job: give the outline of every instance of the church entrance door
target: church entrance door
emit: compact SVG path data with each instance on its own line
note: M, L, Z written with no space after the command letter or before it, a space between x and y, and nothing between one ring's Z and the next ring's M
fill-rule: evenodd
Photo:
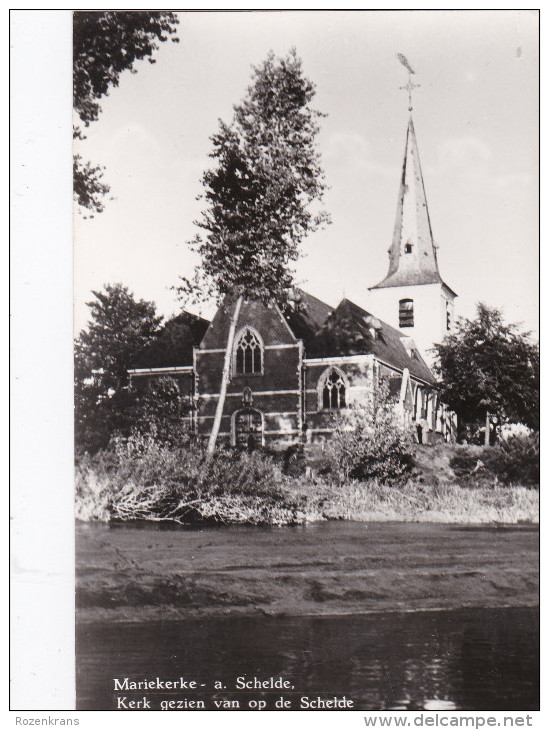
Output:
M263 444L263 416L261 412L255 409L247 408L239 411L235 414L234 421L234 442L237 447L241 449L246 449L252 451Z

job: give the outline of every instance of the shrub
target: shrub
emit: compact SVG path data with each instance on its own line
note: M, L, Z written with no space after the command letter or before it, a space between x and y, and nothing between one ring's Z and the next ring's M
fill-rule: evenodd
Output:
M109 447L92 456L86 455L78 461L76 473L77 516L82 520L135 519L169 519L184 522L206 519L214 521L287 523L298 520L298 513L301 508L298 497L291 493L280 467L266 454L219 450L209 459L198 445L175 448L159 443L151 435L135 434L128 438L113 441Z
M483 447L470 444L463 444L456 448L456 453L450 460L450 467L459 483L463 486L476 486L493 484L495 477L487 468L484 459L485 450Z
M461 485L478 487L501 484L512 486L539 486L539 434L535 432L523 433L518 432L501 440L497 446L486 448L472 445L460 446L458 451L450 461L450 465L457 479Z
M306 472L306 463L307 461L303 444L297 443L289 446L285 449L282 455L282 466L283 472L287 477L298 478L305 476Z
M518 433L502 440L495 448L485 450L483 459L487 467L493 471L501 482L508 485L539 486L540 478L540 465L539 432L533 432L529 434Z
M128 401L124 415L122 432L138 435L151 435L157 443L175 447L190 443L190 432L183 417L188 415L190 407L189 399L181 395L179 385L175 379L167 376L152 379L143 391L128 391Z
M344 484L353 479L377 479L382 482L391 483L401 481L411 470L413 463L411 430L403 425L395 409L395 401L388 398L388 386L383 381L365 406L353 405L336 418L333 435L327 445L327 450L332 471L339 483Z
M181 394L179 386L175 378L167 376L152 379L141 389L126 386L120 388L114 393L102 396L99 390L90 384L83 389L75 390L75 441L77 456L86 452L92 454L108 448L110 440L114 438L126 438L131 435L151 435L159 443L175 447L189 442L191 436L185 416L189 415L191 408L190 397Z

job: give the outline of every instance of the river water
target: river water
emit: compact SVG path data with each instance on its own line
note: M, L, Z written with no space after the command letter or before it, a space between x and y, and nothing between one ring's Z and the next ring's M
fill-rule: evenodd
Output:
M112 529L80 527L77 531L79 621L77 631L77 708L82 709L125 709L130 701L145 700L145 708L158 709L171 700L173 709L254 709L259 701L272 710L283 696L287 709L315 709L314 702L337 699L352 710L534 710L539 708L539 618L534 577L537 570L537 531L533 529L457 528L444 525L362 525L355 523L333 523L311 528L182 530L127 526ZM196 681L194 689L135 691L113 683L156 679ZM255 681L287 682L286 688L239 689L239 684Z

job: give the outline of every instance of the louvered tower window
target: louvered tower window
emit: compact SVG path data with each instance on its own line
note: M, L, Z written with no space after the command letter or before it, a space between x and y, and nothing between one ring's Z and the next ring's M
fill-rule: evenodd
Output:
M247 329L241 334L236 347L236 365L235 369L237 374L256 374L262 372L262 345L258 337L251 329Z
M399 325L401 328L414 326L414 307L412 299L403 299L399 301Z

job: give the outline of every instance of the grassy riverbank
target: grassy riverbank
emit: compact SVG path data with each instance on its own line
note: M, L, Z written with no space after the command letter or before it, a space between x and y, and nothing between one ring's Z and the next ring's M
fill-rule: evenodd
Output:
M181 523L260 524L281 525L333 520L463 523L534 523L538 521L539 491L530 487L501 485L496 470L484 466L482 448L444 445L415 448L413 468L405 479L396 484L382 484L377 480L357 481L341 484L332 479L320 448L296 455L276 455L259 452L244 454L222 451L207 461L199 451L168 448L146 440L122 445L98 455L81 459L76 470L76 517L83 521L120 521L135 520L172 521Z
M374 522L396 521L401 522L471 523L498 523L507 524L534 523L538 521L539 493L523 487L473 488L452 484L436 486L414 482L409 482L402 486L390 487L374 483L346 485L339 488L327 487L324 498L317 493L310 501L306 516L307 520L326 519L338 519Z

